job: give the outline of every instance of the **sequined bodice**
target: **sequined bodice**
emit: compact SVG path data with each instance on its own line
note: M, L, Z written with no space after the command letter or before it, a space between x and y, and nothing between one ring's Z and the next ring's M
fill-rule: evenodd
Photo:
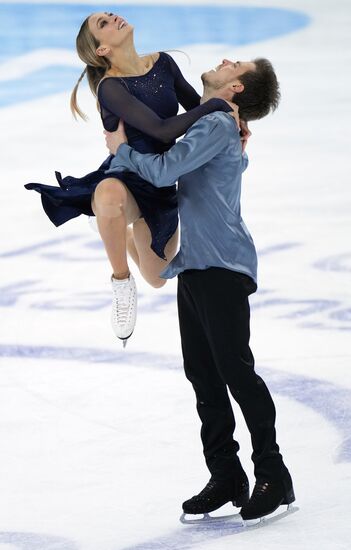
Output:
M104 128L109 131L116 131L120 117L124 120L128 141L133 148L142 153L161 153L168 150L178 137L184 134L194 122L203 116L217 110L226 111L231 109L223 99L213 98L200 105L200 97L194 89L184 78L178 66L169 54L161 52L152 69L142 76L124 77L107 77L102 80L98 89L98 96ZM187 112L177 115L179 102Z
M168 62L161 54L151 70L143 76L119 78L120 81L131 94L145 105L151 108L160 118L165 119L175 116L178 112L179 107L174 85L174 75L170 72ZM152 137L146 133L127 124L125 126L129 144L138 151L144 153L161 153L169 149L175 140L166 144ZM116 129L119 119L115 117L114 126Z

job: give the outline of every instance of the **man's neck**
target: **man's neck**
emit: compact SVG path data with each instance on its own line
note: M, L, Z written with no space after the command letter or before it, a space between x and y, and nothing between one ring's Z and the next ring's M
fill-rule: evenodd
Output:
M212 89L206 86L205 86L203 90L203 94L200 101L200 104L202 104L210 99L215 97L218 98L226 99L221 92L221 90L216 89Z

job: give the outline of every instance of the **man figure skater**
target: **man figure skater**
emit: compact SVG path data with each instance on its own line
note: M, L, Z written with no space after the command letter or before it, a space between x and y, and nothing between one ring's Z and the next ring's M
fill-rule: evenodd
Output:
M116 154L110 167L135 172L158 187L170 186L178 179L178 196L181 227L181 246L177 255L161 275L165 278L178 277L178 310L185 374L192 384L196 394L197 410L202 423L201 435L206 463L211 474L210 481L200 493L183 503L184 512L190 514L208 513L231 501L241 509L242 519L255 519L271 513L282 504L289 504L295 500L291 477L284 463L276 440L274 403L264 382L254 369L254 359L249 344L249 295L257 290L257 258L253 241L241 217L240 205L241 175L247 165L247 156L242 154L239 129L233 117L226 113L216 112L202 118L189 129L184 138L162 155L140 154L127 145L122 123L116 133L107 135L106 141L111 152ZM238 106L240 118L247 121L261 118L277 107L280 98L279 85L271 63L265 59L257 59L252 62L232 62L225 59L217 68L202 75L204 87L202 102L214 96L235 102ZM240 446L233 438L235 422L227 388L240 407L251 435L256 483L250 499L248 479L237 455Z

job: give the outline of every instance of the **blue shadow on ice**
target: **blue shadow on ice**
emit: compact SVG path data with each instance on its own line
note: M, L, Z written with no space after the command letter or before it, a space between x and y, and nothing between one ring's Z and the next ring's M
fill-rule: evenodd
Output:
M61 537L35 533L23 532L0 532L0 545L5 544L10 546L17 550L79 550L79 547L73 542Z
M350 436L351 428L351 391L321 380L265 368L258 368L259 372L265 377L272 392L285 396L307 406L333 424L341 434L342 442L337 457L337 461L351 462L351 440ZM81 361L85 363L109 363L127 365L131 367L150 367L164 370L169 369L181 371L181 358L171 355L165 355L146 353L129 353L95 349L46 346L32 346L0 345L0 357L17 357L48 360L52 359ZM177 529L162 536L132 546L126 547L120 550L160 550L166 548L170 550L188 550L204 541L209 541L243 531L232 523L228 523L188 526ZM78 550L74 543L61 539L23 533L0 533L0 542L13 543L20 550Z
M342 441L336 457L337 462L351 462L351 391L329 382L307 377L259 367L257 371L264 376L272 392L288 397L310 408L334 425L340 433ZM12 358L17 357L48 360L52 359L81 361L85 363L109 363L125 365L132 367L155 368L164 370L168 369L182 371L181 367L182 361L180 357L143 352L135 353L115 352L111 350L104 350L91 348L43 346L10 345L0 344L0 357L7 357Z
M224 6L214 7L206 5L122 5L121 13L136 29L136 44L138 51L146 53L153 51L182 47L197 44L224 44L238 46L274 38L306 27L310 22L309 16L304 13L294 10L264 7ZM24 4L15 2L0 4L0 35L3 39L0 54L0 71L2 62L12 60L15 64L15 58L31 52L54 49L75 50L75 38L82 21L92 12L104 10L116 12L116 5L73 4ZM4 106L72 89L80 72L78 68L59 63L56 58L50 64L50 51L47 51L42 61L43 67L34 69L21 78L2 80L0 92L0 106Z
M126 547L117 550L189 550L193 548L201 549L201 543L206 544L210 543L212 540L220 538L224 536L232 536L243 531L238 520L238 524L231 521L218 523L191 525L184 526L165 535L152 540L147 541L131 546Z

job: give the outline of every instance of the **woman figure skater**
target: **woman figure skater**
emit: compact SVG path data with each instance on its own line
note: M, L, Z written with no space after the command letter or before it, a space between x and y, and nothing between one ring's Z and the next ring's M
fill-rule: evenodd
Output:
M111 132L116 130L120 119L124 120L126 133L131 146L141 153L162 153L168 150L187 129L202 116L218 110L229 112L235 108L230 102L214 98L200 105L200 96L184 78L174 60L163 52L140 57L136 51L133 36L134 29L123 17L108 13L93 13L82 23L76 42L78 55L86 66L72 93L71 106L73 114L85 118L77 103L77 88L86 73L92 93L97 97L104 129ZM127 248L145 280L157 289L167 282L159 276L175 255L178 241L178 214L175 185L160 190L133 173L117 172L106 174L112 157L110 155L97 170L81 178L68 176L62 179L60 173L56 172L59 188L31 182L24 187L40 192L44 210L56 227L81 214L96 216L97 226L113 271L111 279L113 296L111 322L116 335L125 344L135 327L137 296L135 282L128 265ZM177 116L179 102L187 112ZM127 231L129 224L133 224L133 231Z

